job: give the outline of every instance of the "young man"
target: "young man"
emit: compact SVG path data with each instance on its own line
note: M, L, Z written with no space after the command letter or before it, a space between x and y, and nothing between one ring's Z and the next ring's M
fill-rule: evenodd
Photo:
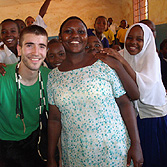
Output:
M9 65L5 68L6 72L5 76L0 77L0 139L0 161L4 162L6 167L43 167L46 165L43 161L38 154L37 149L37 145L39 134L39 113L42 113L45 105L45 99L47 105L46 86L48 73L51 71L48 68L41 66L42 63L46 57L47 47L47 41L48 37L47 32L43 28L36 25L32 25L34 26L27 27L21 32L19 46L17 47L18 51L18 55L21 56L21 62L18 64L13 64Z

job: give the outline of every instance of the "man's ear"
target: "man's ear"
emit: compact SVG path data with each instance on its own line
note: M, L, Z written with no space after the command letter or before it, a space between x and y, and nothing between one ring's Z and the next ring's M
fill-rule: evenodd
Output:
M18 56L21 56L21 46L17 45Z

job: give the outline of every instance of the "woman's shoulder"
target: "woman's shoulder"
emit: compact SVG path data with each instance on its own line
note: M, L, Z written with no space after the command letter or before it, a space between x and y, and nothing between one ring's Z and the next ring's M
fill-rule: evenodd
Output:
M103 73L106 73L108 75L115 75L116 71L115 73L115 70L108 66L107 64L100 60L97 60L96 63L93 64L94 68L98 69L96 70Z

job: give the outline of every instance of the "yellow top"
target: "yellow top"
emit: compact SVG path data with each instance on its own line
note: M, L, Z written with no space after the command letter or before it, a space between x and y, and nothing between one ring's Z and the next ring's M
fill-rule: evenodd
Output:
M127 28L125 29L121 28L117 33L117 37L116 38L120 41L118 42L124 43L125 39L125 35L126 35Z
M105 35L109 42L109 45L112 45L114 40L115 40L114 34L109 28L108 30L103 32L104 36Z

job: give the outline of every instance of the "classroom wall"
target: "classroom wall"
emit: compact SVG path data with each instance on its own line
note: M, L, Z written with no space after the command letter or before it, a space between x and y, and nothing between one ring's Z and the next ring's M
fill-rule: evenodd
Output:
M45 14L44 20L48 26L47 30L50 37L58 35L58 31L61 24L67 17L74 15L81 17L85 22L89 28L93 28L95 18L100 15L103 15L107 17L112 17L114 21L119 25L119 24L122 19L126 19L130 25L133 24L133 0L105 0L101 1L97 0L86 0L82 1L74 0L51 0L51 2L46 15ZM162 40L167 37L167 32L166 34L167 26L167 13L166 15L167 7L167 0L148 0L149 8L149 19L155 23L157 30L157 46L159 49L159 45ZM19 18L24 20L28 15L32 15L33 17L37 16L40 8L45 0L37 0L32 3L26 4L26 0L21 6L20 4L16 5L9 4L8 8L0 4L0 10L1 12L0 17L0 21L1 21L7 18L11 18L14 19Z
M58 35L58 31L61 23L68 17L74 15L81 17L85 22L89 28L93 28L94 24L95 18L100 15L103 15L107 17L112 17L114 21L118 24L119 24L122 19L126 19L131 25L133 23L132 8L132 0L105 0L101 1L97 0L86 0L82 1L74 0L51 0L51 2L46 15L45 14L44 19L48 27L47 30L49 34L49 36L54 36ZM1 22L3 19L10 18L14 19L19 18L25 20L25 18L29 15L33 15L31 16L36 17L38 14L39 10L42 5L44 1L39 2L19 5L5 7L1 7L1 4L0 7L1 14L0 17Z
M153 21L155 23L157 32L156 43L158 49L158 51L160 47L160 43L165 39L167 39L167 13L166 15L167 7L167 0L148 0L149 8L149 19Z
M149 19L153 21L156 25L167 23L167 13L166 15L167 7L167 0L148 0L149 8Z

